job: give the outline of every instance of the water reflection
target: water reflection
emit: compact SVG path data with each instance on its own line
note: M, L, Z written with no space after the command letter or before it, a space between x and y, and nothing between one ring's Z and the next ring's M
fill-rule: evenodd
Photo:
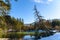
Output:
M33 36L27 35L23 37L23 40L34 40L35 37Z
M54 35L47 37L45 37L37 40L60 40L60 33L55 33ZM23 37L23 40L34 40L34 36L27 35Z
M53 35L46 37L42 37L39 39L36 40L60 40L60 32L58 32ZM19 38L11 38L7 40L35 40L35 36L25 35L27 36L25 36L22 38L17 39Z
M60 33L55 33L54 35L47 37L40 39L43 40L60 40Z

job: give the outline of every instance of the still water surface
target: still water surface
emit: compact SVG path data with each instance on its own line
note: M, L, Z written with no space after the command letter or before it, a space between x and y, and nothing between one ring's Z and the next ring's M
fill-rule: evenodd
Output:
M45 37L37 40L60 40L60 32L56 33L54 35L47 37ZM25 36L24 36L23 40L34 40L34 36L27 35Z
M60 40L60 33L56 33L53 35L48 37L42 38L40 39L43 40Z

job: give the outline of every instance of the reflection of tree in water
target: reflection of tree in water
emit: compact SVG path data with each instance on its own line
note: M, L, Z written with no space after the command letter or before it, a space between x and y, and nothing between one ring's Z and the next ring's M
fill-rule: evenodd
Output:
M34 6L35 14L36 21L34 25L35 29L35 39L34 40L40 39L42 37L47 37L54 34L54 33L49 30L45 25L43 22L42 16L40 14L39 16L39 11L37 10L36 5ZM37 32L41 29L41 30L45 30L47 32L41 33Z

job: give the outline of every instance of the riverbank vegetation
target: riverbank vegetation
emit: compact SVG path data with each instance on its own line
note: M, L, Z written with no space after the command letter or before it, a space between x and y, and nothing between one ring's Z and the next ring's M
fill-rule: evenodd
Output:
M11 17L7 19L3 16L0 16L0 37L5 37L6 37L8 33L13 32L18 32L18 35L22 36L20 34L24 35L22 34L28 34L28 33L32 35L33 34L35 33L33 32L31 32L35 30L34 23L28 24L29 25L24 24L24 23L23 19L19 18L21 19L14 19L16 18L9 16ZM52 20L44 20L43 22L46 26L48 29L53 30L60 30L60 20L58 19L54 19ZM43 28L42 26L42 30L45 30L44 26ZM41 29L39 26L39 31ZM5 35L6 36L4 36L4 35Z

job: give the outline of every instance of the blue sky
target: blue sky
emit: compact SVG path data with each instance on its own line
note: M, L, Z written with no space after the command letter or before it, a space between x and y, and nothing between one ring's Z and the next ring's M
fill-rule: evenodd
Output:
M55 18L60 19L60 0L18 0L18 2L14 2L13 0L11 2L12 6L11 7L10 14L12 17L19 18L23 18L24 19L24 23L31 23L35 21L34 14L34 5L36 5L38 10L45 20L46 19L54 19Z

